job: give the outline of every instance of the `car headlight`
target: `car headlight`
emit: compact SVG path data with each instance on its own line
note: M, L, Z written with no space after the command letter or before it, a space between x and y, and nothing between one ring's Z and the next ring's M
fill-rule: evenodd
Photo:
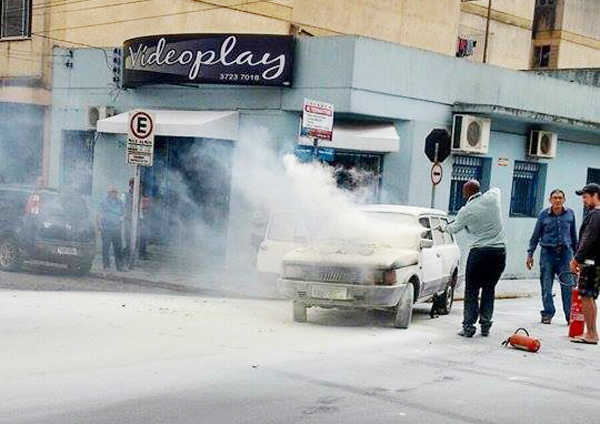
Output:
M303 278L304 274L304 271L302 266L296 265L287 265L285 266L284 267L284 277L287 278L295 278L299 279Z

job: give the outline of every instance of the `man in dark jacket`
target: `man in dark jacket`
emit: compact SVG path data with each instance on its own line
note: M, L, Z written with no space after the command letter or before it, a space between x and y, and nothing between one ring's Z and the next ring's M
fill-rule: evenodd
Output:
M122 202L118 199L118 190L113 186L108 186L106 198L102 201L99 208L98 225L101 234L102 246L103 269L107 270L110 266L110 247L113 246L116 267L118 271L123 271L123 256L121 238L121 227L124 210Z
M582 298L582 310L586 325L586 331L581 337L572 339L572 342L598 345L599 338L596 325L597 315L597 309L596 300L599 294L600 286L600 184L588 184L576 193L582 196L585 208L589 211L580 230L580 241L578 249L570 265L572 271L579 274L579 292Z
M533 255L539 243L541 247L540 260L540 277L543 307L541 314L541 322L549 325L556 311L554 306L552 290L555 276L562 274L569 275L569 264L577 247L577 235L575 215L571 209L564 207L565 195L561 189L554 189L550 195L551 207L543 210L539 216L530 240L526 264L528 269L532 269L534 263ZM563 310L566 319L569 323L571 303L571 288L566 285L560 285Z

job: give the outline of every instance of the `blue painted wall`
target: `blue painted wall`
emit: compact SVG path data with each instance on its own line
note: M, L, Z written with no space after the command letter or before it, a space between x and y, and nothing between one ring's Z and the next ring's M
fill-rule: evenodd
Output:
M450 128L453 106L456 102L488 104L554 115L567 120L584 120L592 126L545 123L544 128L558 132L560 139L557 159L548 161L545 194L546 199L551 189L558 187L567 191L569 205L581 216L582 209L573 192L585 183L587 167L599 167L600 159L600 88L584 86L530 73L507 70L385 42L351 36L349 37L301 38L297 41L293 88L239 87L208 85L197 88L174 86L148 86L126 91L115 90L103 53L95 49L73 49L72 67L65 67L63 55L54 64L53 115L51 153L51 183L58 184L62 143L61 131L65 129L85 129L87 105L111 105L121 113L137 107L168 109L203 110L240 110L240 139L247 144L259 128L265 132L263 149L269 146L278 152L289 151L296 140L302 101L306 97L334 103L339 117L393 121L401 139L399 152L387 154L384 162L382 201L429 206L431 193L429 178L431 165L423 152L424 139L433 128ZM511 218L509 212L514 160L525 160L527 135L532 119L506 117L494 119L488 157L492 159L491 186L500 186L510 246L506 276L536 276L525 270L524 263L528 239L535 222L535 218ZM124 136L100 135L96 144L93 198L99 199L107 183L117 184L123 191L134 169L124 164ZM245 160L244 149L235 149L233 162L230 234L237 239L245 237L248 225L243 196L235 194L243 185L243 176L235 165ZM450 157L443 165L444 179L437 189L435 206L440 209L448 208L452 166ZM509 167L498 166L499 157L509 158ZM460 244L466 247L466 239L461 235ZM57 50L57 56L64 54L66 50Z

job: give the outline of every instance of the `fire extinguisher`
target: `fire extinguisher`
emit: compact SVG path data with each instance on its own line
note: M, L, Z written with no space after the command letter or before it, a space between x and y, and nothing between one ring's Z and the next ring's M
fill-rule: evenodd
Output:
M516 332L501 344L504 346L508 346L509 343L514 348L531 352L536 352L540 349L541 345L540 340L530 337L529 332L524 328L520 328L515 331ZM524 331L525 335L519 333L519 331Z
M571 338L581 336L584 332L585 322L582 310L582 299L577 288L577 281L578 275L571 272L567 272L559 274L559 280L561 284L570 287L572 291L569 326L569 332L568 336Z

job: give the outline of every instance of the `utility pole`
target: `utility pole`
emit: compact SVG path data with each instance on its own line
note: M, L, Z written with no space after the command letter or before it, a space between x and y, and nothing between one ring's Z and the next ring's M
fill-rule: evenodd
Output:
M492 1L493 0L488 0L488 6L487 17L485 35L484 46L483 59L483 63L487 63L488 46L489 40L489 31L491 15Z

